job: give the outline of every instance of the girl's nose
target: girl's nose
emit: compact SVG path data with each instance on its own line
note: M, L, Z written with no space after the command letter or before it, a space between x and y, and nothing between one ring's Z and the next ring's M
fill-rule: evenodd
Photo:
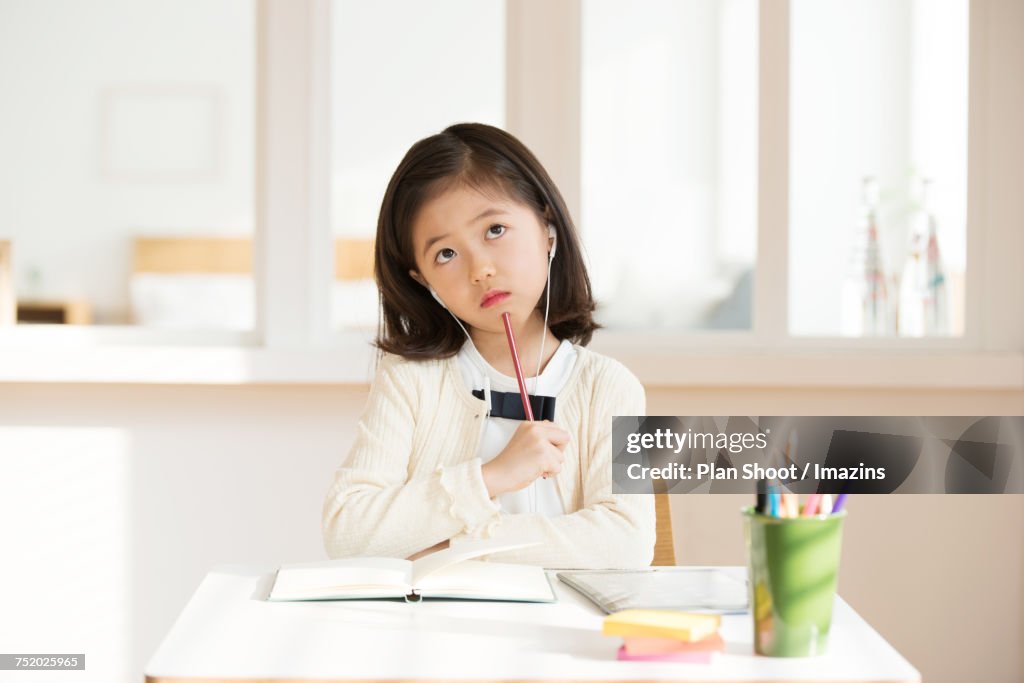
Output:
M495 272L493 263L490 259L480 258L474 261L472 265L471 276L473 284L481 282L486 277L492 277Z

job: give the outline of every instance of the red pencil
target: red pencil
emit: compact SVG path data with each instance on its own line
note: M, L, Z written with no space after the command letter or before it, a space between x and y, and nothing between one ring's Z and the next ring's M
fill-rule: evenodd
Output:
M534 421L534 419L521 367L510 319L508 312L503 312L502 317L519 387L525 415L528 421Z

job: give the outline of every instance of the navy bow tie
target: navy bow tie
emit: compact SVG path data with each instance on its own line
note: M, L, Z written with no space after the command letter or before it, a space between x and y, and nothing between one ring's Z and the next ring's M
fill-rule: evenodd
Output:
M505 392L491 391L491 416L523 421L526 418L520 393L516 392ZM545 420L553 421L556 397L536 395L528 395L534 419L538 421ZM483 390L473 390L472 394L479 399L484 400L485 396Z

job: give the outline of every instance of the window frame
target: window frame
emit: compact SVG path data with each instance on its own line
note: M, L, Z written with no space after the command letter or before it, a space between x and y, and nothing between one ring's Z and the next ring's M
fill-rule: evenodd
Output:
M330 223L330 0L256 0L256 116L254 270L257 324L252 332L191 331L173 332L131 327L64 328L53 326L0 328L0 381L112 381L212 383L312 382L347 383L369 379L373 331L329 330L333 257ZM638 373L645 382L684 384L705 377L702 371L678 370L695 358L725 374L720 384L752 386L862 386L969 386L1024 390L1024 321L1001 313L991 269L1013 261L997 245L1011 230L1006 219L995 229L987 221L992 200L988 193L990 66L988 35L992 0L970 0L966 305L964 336L956 338L895 338L793 337L788 331L789 0L759 1L759 64L757 256L751 330L731 331L600 331L592 347L645 367L654 361L673 369L663 378L655 366ZM578 215L580 191L580 0L552 4L542 0L507 2L507 127L536 152L560 186L571 211ZM860 370L839 368L788 382L775 370L761 370L765 354L790 364L806 359L846 357ZM154 372L145 357L148 350L183 364L179 372ZM233 354L249 370L213 371L209 365L223 353ZM929 379L940 361L957 367L952 379ZM114 369L124 356L138 359L134 376ZM927 363L908 374L893 370L906 367L908 359ZM745 364L742 379L734 359L759 359ZM872 359L880 363L874 371L863 363ZM92 363L92 369L76 369L75 363ZM1010 286L1024 277L1007 274Z

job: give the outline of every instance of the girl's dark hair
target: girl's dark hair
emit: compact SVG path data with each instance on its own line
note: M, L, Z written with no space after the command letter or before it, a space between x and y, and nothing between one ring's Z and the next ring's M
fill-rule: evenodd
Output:
M448 358L459 351L466 336L448 311L444 310L431 296L427 288L415 281L408 272L416 269L411 227L420 209L428 201L461 184L489 193L497 191L532 208L543 225L553 223L557 234L557 254L551 268L549 326L556 338L586 345L599 325L592 318L595 306L578 236L561 194L536 157L517 138L493 126L475 123L460 123L415 143L400 162L385 191L377 225L374 271L380 297L381 317L375 344L379 350L412 359ZM543 311L543 293L537 307Z

